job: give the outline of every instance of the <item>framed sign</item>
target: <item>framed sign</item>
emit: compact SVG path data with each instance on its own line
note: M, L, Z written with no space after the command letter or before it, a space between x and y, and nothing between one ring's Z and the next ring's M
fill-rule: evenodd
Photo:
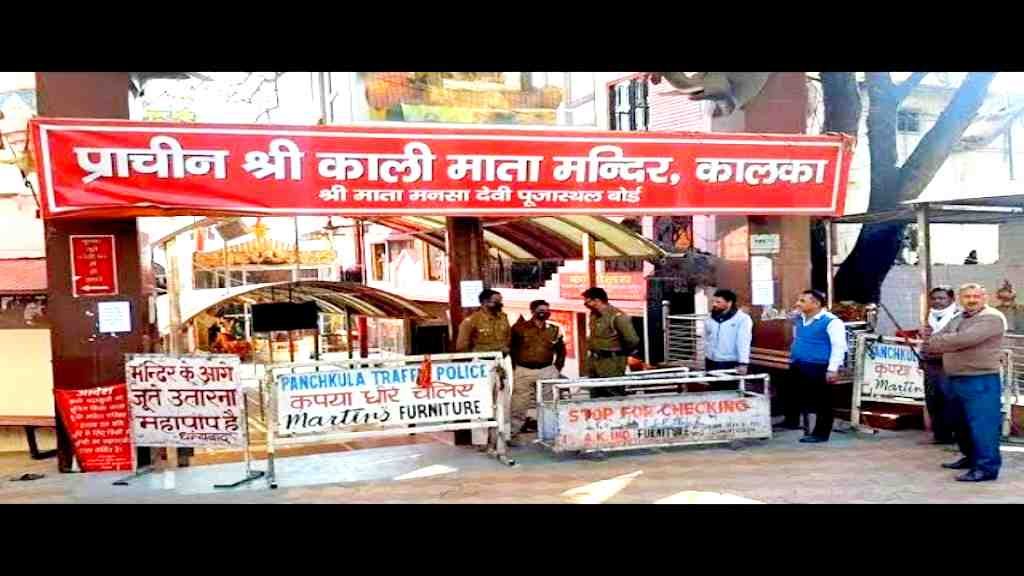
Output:
M111 235L70 235L72 293L74 297L84 297L109 296L118 294L115 236Z

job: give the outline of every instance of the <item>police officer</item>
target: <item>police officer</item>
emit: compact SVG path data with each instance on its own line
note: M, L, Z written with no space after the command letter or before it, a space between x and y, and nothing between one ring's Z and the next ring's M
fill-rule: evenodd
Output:
M535 407L536 385L537 380L549 380L559 378L565 363L566 349L563 337L558 326L546 322L551 317L548 301L536 300L529 305L533 316L530 320L521 319L512 329L511 352L514 368L514 382L511 401L511 417L514 442L518 433L536 431L536 421L528 416L529 409Z
M510 348L511 328L506 314L502 312L502 297L500 293L490 289L485 289L479 295L480 309L464 319L459 327L456 343L456 352L501 352L508 355ZM456 445L469 444L470 431L457 431L455 437ZM489 434L494 435L493 429Z
M591 378L607 378L623 376L626 372L627 358L640 345L640 339L633 327L629 316L609 304L606 291L602 288L592 287L583 293L584 305L592 312L589 323L588 356L586 375ZM592 390L592 397L609 397L625 395L625 386L597 388Z
M485 289L479 295L480 309L463 320L459 327L456 344L456 352L492 352L499 351L505 354L509 354L510 348L511 328L506 314L502 312L502 297L500 293L490 289Z

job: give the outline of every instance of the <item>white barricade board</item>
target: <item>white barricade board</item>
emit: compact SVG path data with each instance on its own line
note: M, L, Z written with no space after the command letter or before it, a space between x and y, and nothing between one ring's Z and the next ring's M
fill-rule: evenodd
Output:
M912 345L907 343L885 342L865 338L861 363L862 368L860 384L862 400L874 400L881 401L898 398L924 401L925 396L924 373L920 366Z
M493 386L494 363L485 361L432 364L430 387L418 386L419 365L348 369L328 369L317 372L301 372L277 373L274 379L277 415L277 435L284 436L320 433L349 427L370 425L395 426L468 420L489 420L495 417Z
M138 354L127 356L126 379L132 418L132 434L136 446L221 447L241 447L246 445L244 430L245 406L240 384L239 357L231 355L180 356Z
M552 442L556 450L610 450L671 445L712 443L771 436L771 421L769 400L763 395L730 391L716 392L698 392L652 397L634 396L577 402L561 402L554 404L558 412L545 417L544 440Z

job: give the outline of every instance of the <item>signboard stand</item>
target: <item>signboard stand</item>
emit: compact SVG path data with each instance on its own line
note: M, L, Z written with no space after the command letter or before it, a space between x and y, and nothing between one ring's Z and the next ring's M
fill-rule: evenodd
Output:
M281 446L336 442L357 439L408 435L412 429L418 434L464 430L491 430L488 453L510 467L516 462L508 457L510 385L511 360L498 353L464 353L424 356L415 356L283 364L269 367L263 381L267 389L267 471L265 476L271 489L277 489L276 450ZM419 382L419 369L429 360L431 367L430 385L425 387ZM352 430L357 426L374 426L371 430Z
M738 375L735 371L689 372L685 368L643 372L619 378L541 381L537 383L539 443L556 453L573 452L615 451L711 444L727 444L737 447L742 440L770 439L772 435L770 407L770 380L768 374ZM591 398L589 390L609 386L626 386L627 395L613 398ZM690 384L735 383L737 389L716 391L689 391ZM748 381L762 381L763 391L759 394L746 389Z
M117 480L114 485L129 485L130 481L157 471L163 472L167 487L173 486L173 475L177 462L177 447L240 447L244 455L245 477L233 483L213 485L217 488L233 488L262 477L265 473L252 469L247 403L240 387L239 372L240 359L233 355L192 356L188 355L133 354L127 356L126 372L131 420L135 446L151 448L152 464L127 477ZM242 421L242 431L238 430L238 419Z
M881 336L873 334L857 334L854 377L851 407L850 427L855 431L877 434L877 430L861 424L862 402L872 402L918 406L926 410L924 375L913 352L920 345L920 341ZM1011 433L1012 405L1015 400L1013 350L1005 349L1000 377L1003 383L1002 406L1003 422L1001 432L1004 439Z

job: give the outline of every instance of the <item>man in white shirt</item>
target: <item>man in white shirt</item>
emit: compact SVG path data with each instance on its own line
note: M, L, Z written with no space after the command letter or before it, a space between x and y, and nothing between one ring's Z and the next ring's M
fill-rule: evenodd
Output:
M784 402L785 420L783 427L793 429L800 428L800 416L803 406L813 410L816 415L816 423L813 431L800 440L804 443L814 443L827 442L830 436L834 419L832 404L832 386L838 382L838 369L843 363L846 351L846 332L844 323L825 309L827 298L821 291L808 290L802 293L796 305L799 312L793 319L794 335L790 357L791 366L786 387L788 391Z
M737 307L737 295L731 290L721 289L715 292L711 304L711 318L704 323L706 362L707 371L716 370L734 369L741 374L746 374L749 363L753 321L749 315Z

